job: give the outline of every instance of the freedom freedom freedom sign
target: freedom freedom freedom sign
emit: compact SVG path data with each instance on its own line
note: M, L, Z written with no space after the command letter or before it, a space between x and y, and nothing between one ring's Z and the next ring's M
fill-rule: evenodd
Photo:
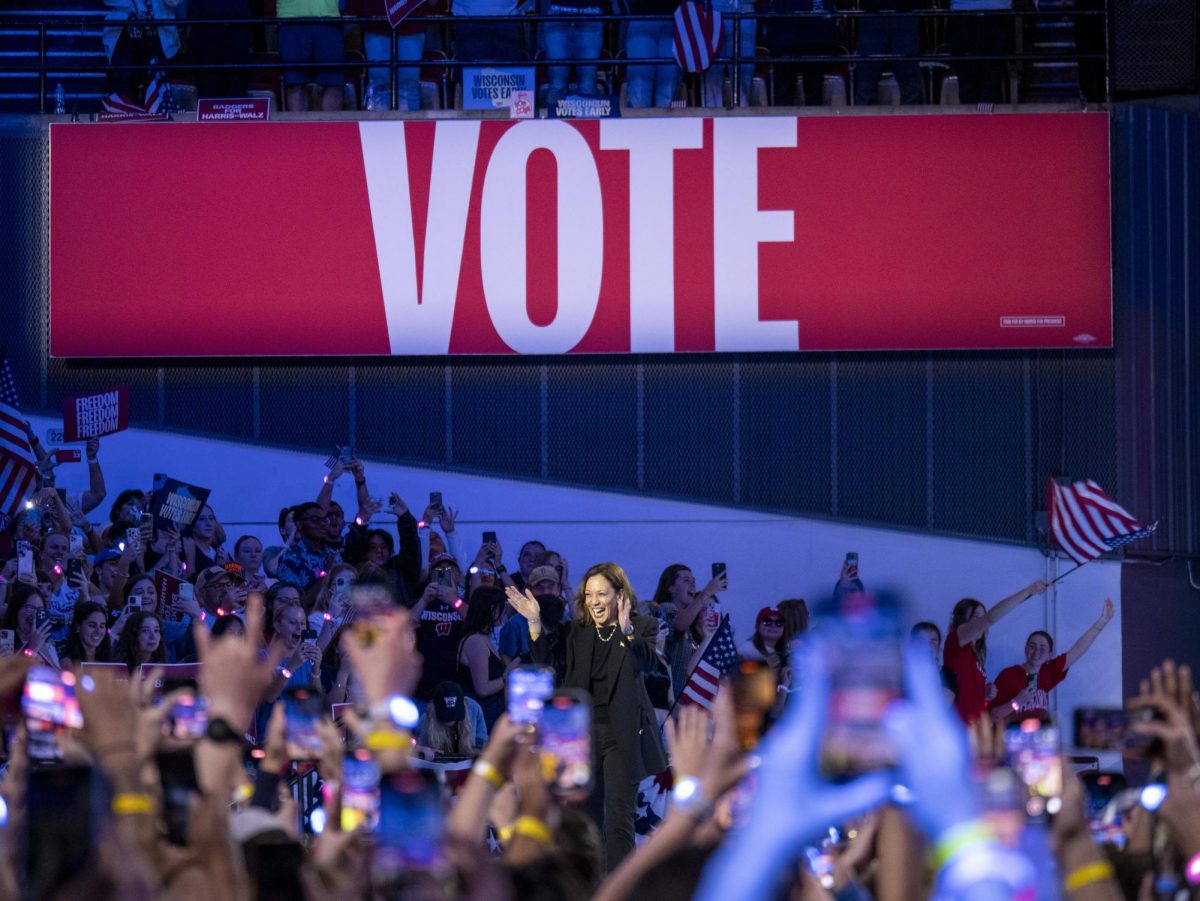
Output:
M1108 125L1105 113L610 119L601 121L388 121L238 124L53 125L51 133L51 353L60 357L523 354L1092 347L1112 345Z

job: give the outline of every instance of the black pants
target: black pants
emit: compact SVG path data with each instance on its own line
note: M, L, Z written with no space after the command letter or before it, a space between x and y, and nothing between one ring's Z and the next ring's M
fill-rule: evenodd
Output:
M605 854L605 872L612 872L635 847L635 832L634 827L638 782L628 770L617 746L610 723L596 723L592 730L593 758L596 765L591 796L588 800L588 811L601 829Z
M1011 53L1013 24L1011 18L983 16L956 18L951 21L951 45L954 55L977 55L997 56ZM999 103L1003 100L1002 85L1007 73L1007 63L1002 60L964 60L953 63L959 79L960 103L972 104L983 102Z
M113 50L111 61L112 66L139 66L148 67L152 59L157 56L164 61L161 44L156 29L144 26L123 29ZM121 94L136 103L142 103L144 85L149 83L152 73L146 69L110 69L107 73L107 83L110 92Z

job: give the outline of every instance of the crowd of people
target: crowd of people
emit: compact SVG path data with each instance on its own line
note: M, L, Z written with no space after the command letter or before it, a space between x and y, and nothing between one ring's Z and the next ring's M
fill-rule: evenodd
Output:
M111 65L109 76L109 89L137 102L154 71L152 63L189 61L204 66L193 73L199 97L239 97L264 80L246 65L267 59L258 53L268 47L277 51L287 110L308 110L311 84L321 110L342 110L349 71L339 66L352 57L366 62L364 91L356 100L365 109L391 109L392 30L386 18L388 0L279 0L263 5L244 0L104 0L110 11L103 41ZM398 109L421 110L418 63L429 49L466 62L593 60L577 65L548 65L544 71L548 103L569 93L587 96L618 91L617 83L598 85L596 60L670 59L673 54L673 15L677 0L626 0L614 5L591 0L428 0L401 22L395 31ZM955 18L948 29L921 28L917 16L894 15L927 7L916 0L867 0L846 9L889 14L852 20L838 16L837 0L714 0L713 9L728 14L819 14L792 18L743 18L737 32L739 54L749 60L765 53L768 63L741 65L739 104L748 104L754 75L771 71L774 106L824 105L826 72L846 72L827 59L853 52L864 56L942 54L1002 57L1014 47L1014 20L1004 15ZM682 70L672 63L636 64L609 66L627 86L626 101L630 108L669 108L678 102ZM1002 58L954 61L962 103L1000 102L1006 70ZM889 61L904 105L938 101L926 96L917 59ZM864 58L856 63L854 103L878 103L878 86L886 62ZM715 65L703 77L703 106L725 104L729 66ZM195 23L185 26L135 24L138 19L242 20L265 15L279 21L269 32L249 22ZM952 0L952 10L1011 10L1012 0ZM428 16L510 16L511 22L462 21L447 30ZM731 54L736 36L732 16L725 18L722 54ZM617 23L596 18L610 13L662 17ZM532 24L522 22L528 12L569 18ZM344 15L378 20L350 28L339 22Z
M751 635L736 643L720 599L729 581L719 566L702 586L684 563L664 567L652 596L641 601L620 565L599 562L573 577L565 557L539 540L526 541L512 558L490 532L475 550L464 545L455 510L435 495L418 516L397 493L384 500L371 492L361 460L336 460L316 493L278 512L278 536L228 534L211 505L172 528L156 528L154 491L129 486L110 500L95 439L86 448L90 486L78 495L45 482L7 526L0 551L0 693L6 700L5 774L0 785L0 892L4 897L493 898L857 898L1115 898L1200 884L1200 703L1187 668L1166 662L1149 674L1131 708L1153 714L1129 726L1130 769L1146 770L1147 788L1094 801L1094 790L1123 775L1078 776L1058 744L1048 697L1114 616L1106 599L1093 626L1056 657L1053 635L1037 630L1026 641L1025 658L988 678L987 634L1008 614L1049 587L1040 580L990 606L967 597L948 612L945 633L932 621L893 635L848 555L824 607L793 597L761 608ZM890 754L887 766L833 766L823 744L833 722ZM649 785L668 800L648 829L637 828ZM845 633L876 642L870 660L846 661ZM1005 772L1025 780L1002 805L988 787ZM342 479L355 483L352 516L333 497ZM1034 768L1006 739L1011 733L1035 744Z

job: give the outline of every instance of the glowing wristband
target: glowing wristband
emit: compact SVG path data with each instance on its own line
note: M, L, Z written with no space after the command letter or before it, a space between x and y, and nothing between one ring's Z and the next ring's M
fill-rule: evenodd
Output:
M364 739L364 746L370 751L375 752L411 749L411 738L407 732L395 730L376 730L367 734Z
M517 818L512 827L514 836L521 836L531 839L545 848L553 847L553 839L549 829L544 822L528 815L524 815Z
M1200 885L1200 852L1189 859L1184 868L1184 873L1187 883L1193 886Z
M973 820L953 826L941 834L933 852L933 862L936 869L941 870L949 862L963 851L971 846L992 840L992 833L981 821Z
M149 814L153 812L153 805L149 796L142 794L135 794L127 793L114 795L112 802L112 812L117 815L134 815Z
M487 761L480 759L473 764L471 772L490 783L494 788L498 789L502 788L505 783L503 776L496 767Z
M1106 860L1099 860L1081 866L1069 873L1065 880L1064 887L1068 893L1073 892L1098 882L1113 878L1115 872L1112 864Z

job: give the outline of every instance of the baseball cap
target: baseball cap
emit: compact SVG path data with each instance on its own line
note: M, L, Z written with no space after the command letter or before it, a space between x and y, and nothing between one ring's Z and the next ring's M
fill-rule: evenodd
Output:
M108 561L119 559L122 554L114 548L104 548L95 555L93 561L93 565L97 566Z
M452 555L448 553L443 553L435 556L431 561L429 566L430 572L442 564L450 564L457 570L459 566L457 559Z
M529 577L526 582L529 586L533 586L542 581L552 581L556 583L560 583L560 577L556 569L551 566L538 566L531 571Z
M202 592L206 588L223 580L235 578L235 575L221 566L215 565L207 568L201 572L197 578L195 585L196 594Z
M433 702L436 716L441 723L455 723L463 721L466 715L466 701L464 692L460 685L451 681L443 681L436 686L433 693Z

